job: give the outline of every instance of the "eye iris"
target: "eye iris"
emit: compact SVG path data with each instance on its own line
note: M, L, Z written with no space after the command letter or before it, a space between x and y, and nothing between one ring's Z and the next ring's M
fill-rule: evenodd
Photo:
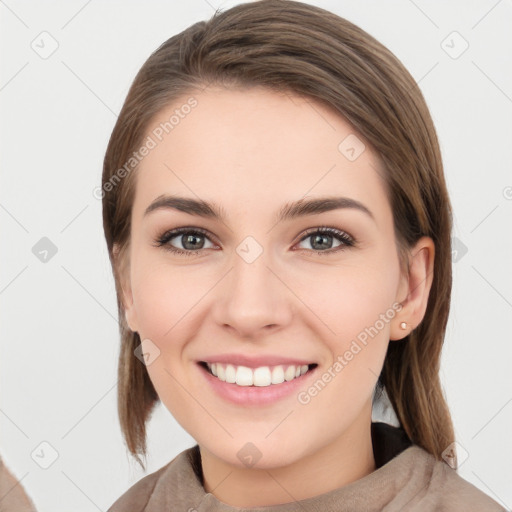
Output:
M311 236L312 240L312 247L316 249L330 249L332 246L332 235L324 234L317 234ZM326 239L330 239L330 243L326 242Z
M204 238L202 242L202 244L194 244L198 239L202 239L203 238L200 234L199 236L195 234L185 234L187 235L182 235L182 244L185 249L196 250L201 248L204 244Z

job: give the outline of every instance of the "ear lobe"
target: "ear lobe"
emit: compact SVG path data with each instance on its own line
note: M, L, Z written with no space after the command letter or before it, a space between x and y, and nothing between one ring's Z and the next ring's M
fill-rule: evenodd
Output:
M393 320L391 327L390 340L399 340L404 338L421 323L425 314L428 302L428 299L433 279L433 275L435 252L435 245L433 241L430 237L422 237L411 250L409 260L409 268L408 275L404 277L403 286L401 286L397 299L402 304L402 308ZM406 326L402 329L404 321Z
M118 245L114 243L113 252L115 272L117 276L121 290L121 298L125 315L125 320L130 329L135 332L137 331L135 317L133 299L130 276L129 248L125 247L122 251Z

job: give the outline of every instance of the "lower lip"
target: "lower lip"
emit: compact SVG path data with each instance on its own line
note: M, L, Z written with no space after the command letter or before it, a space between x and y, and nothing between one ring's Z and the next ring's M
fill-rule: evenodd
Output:
M238 405L260 405L271 404L300 391L301 387L303 389L307 380L316 372L318 366L310 370L306 373L290 381L285 381L280 384L261 387L257 386L239 386L239 385L222 381L207 371L202 365L198 364L199 369L215 392L224 399Z

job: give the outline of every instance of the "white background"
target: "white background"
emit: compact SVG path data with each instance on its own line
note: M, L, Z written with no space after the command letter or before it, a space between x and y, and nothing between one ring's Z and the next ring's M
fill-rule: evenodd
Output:
M42 512L105 510L144 474L126 455L117 419L116 398L118 339L115 292L102 230L101 203L91 193L100 183L103 156L114 122L134 76L145 60L162 42L197 21L209 18L217 7L225 9L237 3L212 0L130 2L129 1L0 1L1 74L0 81L1 159L0 216L1 228L0 303L1 325L1 355L0 452ZM449 190L455 213L454 235L468 250L454 262L454 285L451 316L443 355L441 377L454 420L458 442L470 453L458 473L508 508L512 508L512 381L511 377L512 263L512 122L512 4L510 0L454 1L399 0L387 1L311 1L356 23L393 51L420 84L438 130ZM149 426L148 472L153 472L195 442L160 405ZM49 469L41 469L30 455L45 440L59 453ZM59 43L56 51L44 60L30 45L45 30ZM470 45L456 60L447 54L441 43L456 30ZM44 236L56 245L58 252L45 264L35 257L31 248ZM452 36L445 43L460 49L463 41Z

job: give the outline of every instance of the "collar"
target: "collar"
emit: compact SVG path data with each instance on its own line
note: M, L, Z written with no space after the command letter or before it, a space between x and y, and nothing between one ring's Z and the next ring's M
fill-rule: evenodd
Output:
M362 510L379 511L393 498L389 495L390 490L397 493L406 488L420 489L424 484L425 466L431 463L430 454L413 444L401 428L379 422L372 422L371 432L376 468L373 472L354 482L320 495L298 501L276 505L246 509L231 506L218 500L215 496L204 489L199 446L195 445L181 453L160 471L144 511L149 512L159 512L166 510L182 509L197 512L239 512L243 510L254 512L289 512L300 510L329 512L333 511L354 512ZM414 473L409 469L415 467ZM374 492L379 489L384 492Z

